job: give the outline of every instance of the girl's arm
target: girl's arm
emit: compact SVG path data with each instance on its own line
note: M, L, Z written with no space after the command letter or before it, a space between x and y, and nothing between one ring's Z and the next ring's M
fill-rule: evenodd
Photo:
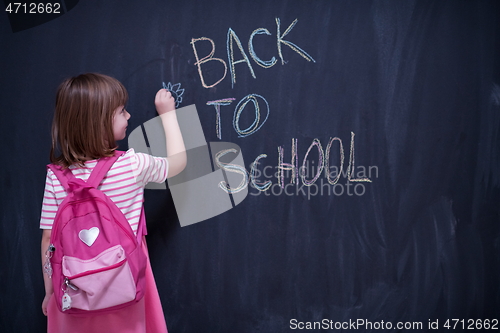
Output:
M53 288L51 278L43 271L44 284L45 288L45 295L44 299L42 303L42 308L43 314L47 316L47 308L48 302L53 293ZM45 254L50 244L51 229L44 229L42 234L41 249L42 268L46 260Z
M175 101L170 92L166 89L162 89L157 92L155 99L155 103L157 111L161 118L166 138L167 158L169 165L168 178L175 176L184 170L187 161L185 147L179 125L177 119L175 107Z

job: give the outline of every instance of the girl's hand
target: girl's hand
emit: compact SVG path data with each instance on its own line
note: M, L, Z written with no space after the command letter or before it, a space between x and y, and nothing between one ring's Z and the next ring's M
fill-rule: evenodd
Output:
M46 294L42 303L42 311L45 316L47 316L47 309L49 301L52 296L52 294Z
M160 89L157 93L155 99L155 104L158 114L161 115L166 113L170 111L174 111L175 109L175 99L174 99L169 91L165 89Z

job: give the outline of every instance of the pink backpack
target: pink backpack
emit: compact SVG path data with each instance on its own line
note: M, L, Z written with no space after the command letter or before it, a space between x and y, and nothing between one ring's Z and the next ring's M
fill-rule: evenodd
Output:
M97 188L100 183L113 164L123 152L116 151L114 156L100 159L86 182L75 177L69 169L52 164L48 165L67 192L67 196L61 204L55 217L51 237L51 246L52 256L50 260L52 268L52 279L55 299L59 309L65 313L78 314L103 312L121 308L135 303L143 297L145 289L145 273L147 258L142 248L142 240L145 233L145 217L142 211L137 234L135 236L127 219L113 201Z

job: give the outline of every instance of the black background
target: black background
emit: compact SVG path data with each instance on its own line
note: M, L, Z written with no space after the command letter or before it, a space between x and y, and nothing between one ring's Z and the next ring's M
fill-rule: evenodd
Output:
M284 148L284 161L290 164L292 139L296 139L300 165L313 139L318 138L324 150L332 136L342 139L347 169L351 132L355 133L355 166L375 166L378 171L364 187L363 195L328 195L326 184L323 195L307 196L308 191L285 195L276 185L264 195L251 188L248 197L234 209L209 220L180 228L170 192L147 190L146 199L151 259L170 332L289 332L291 319L316 322L325 318L337 322L364 319L374 322L422 322L425 331L429 321L439 319L441 329L446 319L500 319L500 156L499 152L500 102L499 4L493 1L150 1L73 1L68 12L46 23L15 32L7 14L0 14L0 141L2 145L0 251L1 259L1 330L7 332L44 332L46 323L40 307L44 294L41 271L39 218L50 145L50 131L56 88L64 78L86 72L98 72L117 77L129 90L129 132L156 115L153 100L163 82L181 83L185 91L182 105L196 104L207 141L216 141L215 109L206 102L231 97L237 100L221 109L222 140L239 144L247 167L259 154L267 154L260 167L278 165L278 147ZM255 80L244 63L236 64L236 83L232 89L229 71L223 81L210 90L202 87L190 39L207 37L215 41L215 57L228 61L226 42L229 27L236 32L248 56L248 40L253 30L266 27L272 36L257 35L254 40L255 51L264 61L276 57L278 64L264 69L250 59L256 76ZM268 101L271 114L260 130L247 137L239 138L232 125L234 106L247 94L259 94ZM316 62L309 62L282 43L283 65L278 55L276 36L276 17L281 21L281 35L296 18L298 22L285 38L307 52ZM203 67L207 82L216 82L224 71L215 61ZM339 165L338 142L333 143L330 162ZM209 42L198 42L200 56L209 55ZM248 127L253 120L249 106L240 127ZM308 159L317 161L317 150L312 149ZM339 181L347 191L347 179L342 176ZM127 141L122 141L119 148L127 149ZM323 175L316 183L327 182Z

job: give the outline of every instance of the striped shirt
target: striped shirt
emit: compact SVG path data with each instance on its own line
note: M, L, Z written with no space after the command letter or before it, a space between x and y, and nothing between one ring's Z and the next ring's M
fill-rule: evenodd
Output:
M135 153L134 149L129 149L126 153L118 158L99 185L98 188L106 194L121 210L129 222L135 234L136 233L142 210L144 188L148 182L162 183L166 180L168 172L168 162L166 158L156 157L147 154L139 153ZM52 170L48 169L47 174L41 214L40 225L40 229L52 229L53 222L59 206L67 194ZM73 165L70 168L75 177L80 178L86 181L97 163L97 160L86 161L85 168Z

